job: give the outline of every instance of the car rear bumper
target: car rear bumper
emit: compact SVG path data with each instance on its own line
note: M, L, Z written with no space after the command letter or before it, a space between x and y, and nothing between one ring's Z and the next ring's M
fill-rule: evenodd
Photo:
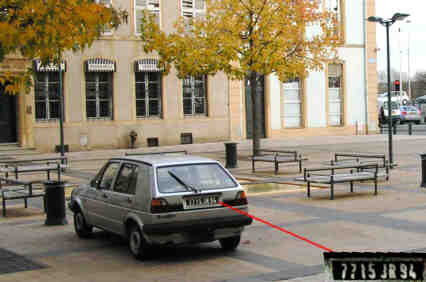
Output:
M176 233L190 232L203 231L212 231L218 229L229 228L242 227L251 224L253 220L249 217L244 215L239 215L235 216L231 216L218 218L203 219L180 222L156 224L147 224L143 226L143 232L148 235L164 235Z

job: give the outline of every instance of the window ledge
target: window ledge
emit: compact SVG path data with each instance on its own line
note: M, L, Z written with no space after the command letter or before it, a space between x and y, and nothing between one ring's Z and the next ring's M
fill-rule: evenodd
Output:
M139 120L161 120L164 119L160 116L150 116L146 117L142 116L137 116L136 119Z
M44 124L55 123L59 122L59 119L55 119L57 118L53 119L36 119L36 123Z
M98 118L87 118L88 123L89 122L104 121L111 121L114 120L110 117L108 117L102 118L104 117L100 117Z
M184 119L206 119L211 118L207 115L199 114L201 115L184 115Z

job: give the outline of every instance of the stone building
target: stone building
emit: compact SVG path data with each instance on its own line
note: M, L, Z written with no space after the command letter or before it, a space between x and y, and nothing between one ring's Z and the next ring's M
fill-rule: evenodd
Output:
M171 30L179 15L190 17L203 12L203 0L101 0L107 5L112 5L129 11L127 22L121 25L118 30L107 31L88 49L81 53L65 53L61 67L63 71L64 115L65 144L69 145L69 150L84 150L100 148L125 148L129 146L129 135L132 130L138 134L136 147L246 139L251 136L250 106L246 101L248 89L245 81L229 81L222 72L214 76L188 77L181 81L172 70L166 77L157 67L155 54L144 54L139 36L140 10L146 9L155 14L162 29ZM374 0L325 0L324 5L336 10L340 16L343 45L339 48L340 60L328 64L323 72L312 72L306 80L282 83L273 75L265 77L263 85L260 89L263 97L262 115L258 122L262 124L264 137L275 138L300 135L336 135L375 132L377 123L376 102L375 25L364 21L367 16L375 14ZM24 147L34 147L41 151L53 151L59 142L59 131L58 66L42 67L38 61L27 62L18 56L10 56L0 67L0 71L23 71L30 66L34 68L34 85L30 92L14 96L0 95L0 142L7 143L16 142Z

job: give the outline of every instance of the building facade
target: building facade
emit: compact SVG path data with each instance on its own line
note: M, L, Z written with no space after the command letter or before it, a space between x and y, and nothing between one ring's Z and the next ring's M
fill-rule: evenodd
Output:
M86 150L100 148L127 148L129 144L129 134L133 131L137 133L136 147L246 139L251 137L251 107L247 100L249 88L246 81L231 81L222 73L212 76L189 77L179 80L173 70L166 76L157 67L157 59L154 54L144 54L139 36L140 10L147 9L156 16L161 28L166 31L173 30L173 24L180 16L191 17L204 12L203 0L103 0L104 5L112 5L129 11L128 21L113 31L108 31L88 49L80 53L65 53L61 67L63 76L65 144L72 150ZM375 26L362 20L375 13L374 0L326 0L325 5L337 10L340 15L343 44L339 51L339 60L328 63L323 72L313 72L303 81L296 80L282 83L273 75L264 78L258 89L263 95L260 121L264 137L275 138L298 135L326 135L355 134L356 126L359 133L375 132L377 121L375 99L376 95ZM42 67L38 61L28 62L17 57L9 56L0 70L24 71L29 66L34 69L34 85L30 92L14 96L1 95L0 131L9 133L0 138L0 142L16 142L25 147L34 147L41 151L53 151L59 142L59 114L60 106L58 96L59 67L55 66Z

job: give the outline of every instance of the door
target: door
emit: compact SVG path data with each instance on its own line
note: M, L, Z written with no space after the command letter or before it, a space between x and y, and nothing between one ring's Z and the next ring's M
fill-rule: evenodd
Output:
M0 143L12 143L17 142L16 119L17 121L16 110L16 103L17 97L13 95L8 95L4 93L4 87L0 85L0 139Z
M120 171L115 181L113 189L108 200L110 204L109 213L110 220L112 231L119 234L124 234L125 230L124 225L124 220L127 215L135 205L134 196L135 194L138 176L138 167L136 164L128 163L124 163L121 167Z
M88 215L90 223L98 227L112 231L110 220L110 216L111 212L109 208L109 200L111 197L111 191L116 176L120 166L120 162L109 162L103 171L102 175L98 178L97 183L95 188L92 187L88 193L87 201L87 205Z
M257 82L256 95L260 95L260 102L257 109L258 118L257 123L260 129L260 138L266 138L265 131L265 118L264 95L264 76L257 76ZM245 92L246 114L246 125L247 139L251 139L253 136L253 125L252 110L251 87L249 84L249 80L245 78Z

